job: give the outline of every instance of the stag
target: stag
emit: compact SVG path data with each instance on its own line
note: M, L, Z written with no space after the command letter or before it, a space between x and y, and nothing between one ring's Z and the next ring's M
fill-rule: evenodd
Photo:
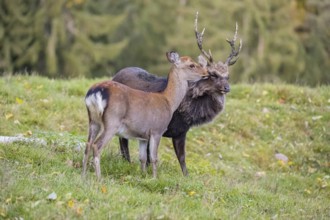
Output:
M188 175L185 159L186 157L186 137L187 133L192 126L202 125L211 121L224 109L226 94L230 91L228 67L232 65L237 61L242 45L241 39L237 50L235 44L237 37L238 28L237 23L235 33L233 39L227 41L231 47L231 52L225 62L214 62L211 51L207 52L203 49L203 38L205 29L200 33L197 28L198 20L198 12L195 20L195 33L198 47L203 55L199 57L199 63L207 67L210 77L194 82L189 82L189 89L179 107L174 113L165 133L162 136L171 138L177 158L180 164L183 175ZM132 88L149 92L159 92L165 89L167 84L167 79L155 76L149 73L145 70L137 67L128 67L117 72L113 78L114 81L124 84ZM123 157L130 162L130 157L128 145L128 140L124 138L119 138L120 148ZM206 58L202 60L202 56Z
M150 155L153 171L153 177L157 178L157 154L159 142L162 135L166 130L174 112L178 107L185 95L188 89L188 80L198 80L204 77L208 77L208 73L206 69L188 57L180 57L176 52L167 53L168 60L173 64L168 76L166 88L161 92L157 93L153 93L136 90L114 81L107 81L95 84L88 91L85 98L85 103L87 108L89 120L89 132L83 162L83 176L85 175L90 152L92 149L96 175L99 180L101 176L100 163L100 155L103 148L112 138L116 134L126 139L133 138L139 139L139 153L141 164L141 168L145 173L147 158L147 145L149 142L150 148Z

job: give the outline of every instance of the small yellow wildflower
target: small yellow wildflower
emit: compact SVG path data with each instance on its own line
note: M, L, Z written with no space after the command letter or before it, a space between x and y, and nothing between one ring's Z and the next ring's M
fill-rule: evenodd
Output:
M74 202L71 198L71 200L69 200L67 205L68 205L69 208L73 208L74 206Z
M197 193L195 191L191 191L187 193L191 196L193 196Z

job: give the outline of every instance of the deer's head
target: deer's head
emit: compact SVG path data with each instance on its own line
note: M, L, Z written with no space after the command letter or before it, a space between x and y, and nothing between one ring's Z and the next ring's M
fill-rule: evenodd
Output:
M171 51L173 52L167 52L166 54L168 61L172 63L173 64L173 68L178 70L178 77L179 77L184 80L189 80L193 81L196 80L200 80L201 78L205 78L209 77L209 74L206 68L200 64L196 62L191 58L187 56L180 57L178 53Z
M224 95L230 91L230 86L228 81L229 79L229 66L233 65L238 59L240 51L242 47L242 41L241 39L237 50L235 47L235 43L237 39L238 26L236 22L236 28L234 36L232 40L227 40L231 47L231 52L225 62L220 61L214 62L211 51L207 52L203 49L203 38L205 27L201 33L197 30L198 17L198 13L197 11L195 22L195 33L198 46L202 54L199 57L199 62L201 65L206 67L208 71L210 76L208 79L202 80L197 84L200 88L199 93L210 93L208 94L214 93Z

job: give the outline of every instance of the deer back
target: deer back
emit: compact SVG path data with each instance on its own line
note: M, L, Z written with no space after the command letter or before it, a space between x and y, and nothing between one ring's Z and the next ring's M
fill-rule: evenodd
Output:
M126 85L132 88L145 91L148 92L160 92L162 91L166 88L167 84L167 78L163 77L158 77L149 73L145 70L138 67L128 67L122 69L116 73L112 80Z

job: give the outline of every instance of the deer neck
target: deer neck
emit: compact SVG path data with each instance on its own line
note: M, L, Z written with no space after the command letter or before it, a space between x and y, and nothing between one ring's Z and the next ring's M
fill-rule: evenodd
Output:
M182 79L182 75L178 69L172 67L171 71L168 76L168 81L167 86L163 92L163 93L170 105L171 111L172 115L177 108L178 108L184 97L188 89L188 84L187 80Z

